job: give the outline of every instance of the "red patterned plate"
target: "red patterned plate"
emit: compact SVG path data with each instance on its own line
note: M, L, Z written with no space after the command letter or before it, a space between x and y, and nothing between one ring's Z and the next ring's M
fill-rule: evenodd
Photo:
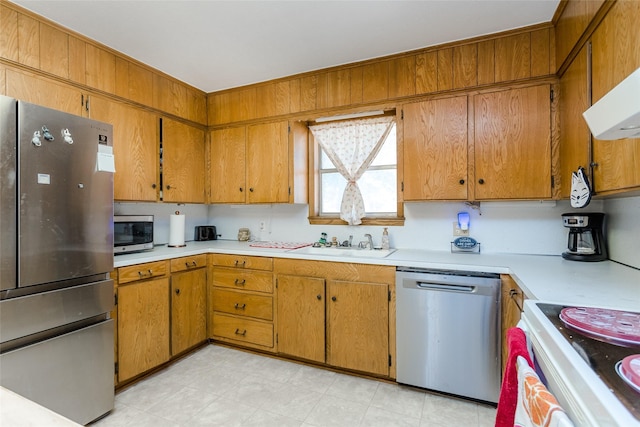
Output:
M581 332L593 338L624 346L635 345L640 345L640 313L597 308L575 307L570 307L562 309L560 315L560 320L568 327Z
M640 393L640 354L636 354L629 356L625 357L622 361L616 364L616 369L623 380L633 388Z

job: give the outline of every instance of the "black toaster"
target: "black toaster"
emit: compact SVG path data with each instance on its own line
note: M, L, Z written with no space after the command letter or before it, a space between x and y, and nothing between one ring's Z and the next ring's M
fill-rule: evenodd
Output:
M216 226L195 226L195 234L194 241L201 241L216 240L220 236L216 232Z

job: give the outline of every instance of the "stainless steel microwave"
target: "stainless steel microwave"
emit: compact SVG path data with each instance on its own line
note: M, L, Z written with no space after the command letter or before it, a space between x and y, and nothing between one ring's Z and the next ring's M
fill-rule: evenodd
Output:
M114 254L119 254L143 251L153 249L154 235L154 219L153 215L114 215Z

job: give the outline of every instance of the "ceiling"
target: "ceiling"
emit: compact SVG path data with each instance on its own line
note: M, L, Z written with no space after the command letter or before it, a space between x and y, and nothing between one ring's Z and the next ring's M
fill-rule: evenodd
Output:
M107 1L11 0L16 3L68 28L99 42L206 92L211 92L416 49L539 23L551 21L560 0L515 0L343 1L290 0L286 1L215 1L173 0Z

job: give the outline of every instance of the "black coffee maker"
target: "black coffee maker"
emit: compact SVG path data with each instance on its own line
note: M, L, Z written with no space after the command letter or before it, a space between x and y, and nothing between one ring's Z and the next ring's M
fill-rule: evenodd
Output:
M569 228L568 243L568 250L561 255L564 259L580 261L602 261L607 259L607 253L606 246L603 235L604 213L566 213L562 215L564 227Z

